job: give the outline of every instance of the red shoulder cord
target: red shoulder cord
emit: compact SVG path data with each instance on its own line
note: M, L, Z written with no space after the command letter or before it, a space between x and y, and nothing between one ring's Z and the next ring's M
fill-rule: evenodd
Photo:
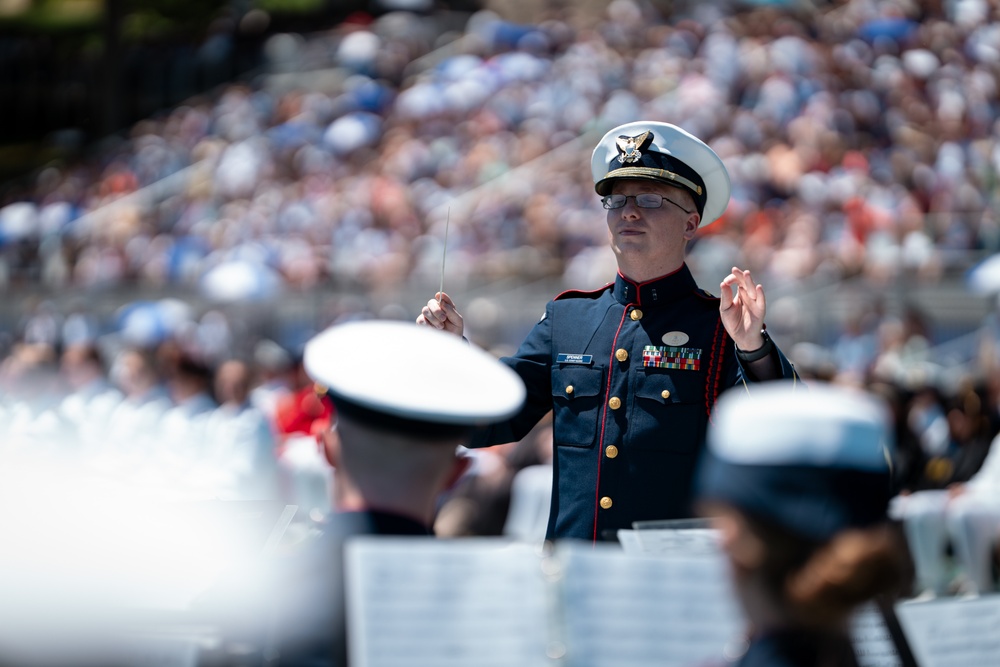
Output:
M721 316L717 323L716 330L713 338L713 342L706 381L706 411L710 421L712 409L718 397L725 351L728 337L722 325Z

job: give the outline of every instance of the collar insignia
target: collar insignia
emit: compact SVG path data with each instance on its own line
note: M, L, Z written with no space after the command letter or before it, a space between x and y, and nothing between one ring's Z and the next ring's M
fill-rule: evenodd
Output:
M616 139L617 146L619 153L617 160L623 164L636 162L641 158L642 154L641 150L646 149L648 145L652 143L653 136L651 131L647 131L634 137L620 136Z

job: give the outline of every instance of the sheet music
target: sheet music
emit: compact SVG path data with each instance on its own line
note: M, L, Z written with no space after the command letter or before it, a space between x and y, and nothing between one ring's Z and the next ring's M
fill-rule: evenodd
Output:
M617 534L618 540L624 552L631 554L639 554L644 553L643 545L639 538L637 530L629 529L620 529Z
M551 609L539 551L530 546L497 539L430 540L423 538L370 537L353 539L346 547L350 652L351 667L479 667L540 666L553 664L547 656L552 650L549 633Z
M924 602L906 602L895 605L896 613L916 660L921 667L983 667L1000 664L1000 595L989 595L969 599L945 598Z
M902 667L901 659L880 611L874 603L870 603L856 611L851 622L851 634L856 654L860 667Z
M665 558L625 555L616 547L595 547L568 543L556 545L563 564L563 606L568 650L567 663L573 667L686 666L722 661L727 642L741 637L744 623L729 589L727 567L721 555Z
M719 539L717 530L709 528L691 528L679 529L649 528L634 530L620 530L618 534L619 541L626 552L662 555L683 555L687 556L719 554Z
M389 538L363 538L349 544L347 552L352 667L389 667L397 665L565 665L569 667L689 666L721 659L727 642L742 635L743 622L728 589L726 566L721 557L646 558L624 555L618 547L560 542L552 556L542 557L536 548L493 540L417 541Z
M650 527L634 530L619 530L619 540L625 552L632 555L645 555L671 558L684 557L691 559L704 558L723 561L722 574L729 582L729 572L725 568L717 530L703 527L681 528ZM858 610L852 620L851 634L860 667L901 667L902 662L882 615L873 603ZM720 584L718 592L703 591L703 595L714 595L727 598L729 607L736 609L734 594L728 584Z
M346 554L351 667L553 666L572 667L693 667L724 662L728 647L740 645L746 624L732 588L728 563L721 552L705 553L705 542L694 539L694 554L679 554L671 545L665 554L626 553L614 545L558 542L547 556L535 547L498 538L432 540L417 538L363 537L349 542ZM901 661L879 610L872 604L861 609L852 621L852 634L861 667L901 667ZM994 635L1000 638L1000 617L997 613ZM942 667L957 667L958 663L942 663Z

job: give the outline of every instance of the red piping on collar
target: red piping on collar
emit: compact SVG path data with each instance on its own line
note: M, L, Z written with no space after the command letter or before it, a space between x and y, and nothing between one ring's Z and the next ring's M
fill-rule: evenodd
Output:
M618 276L636 288L636 306L642 306L641 297L641 288L645 285L665 279L678 273L684 268L685 264L683 262L678 268L673 271L642 282L637 282L623 275L619 269Z

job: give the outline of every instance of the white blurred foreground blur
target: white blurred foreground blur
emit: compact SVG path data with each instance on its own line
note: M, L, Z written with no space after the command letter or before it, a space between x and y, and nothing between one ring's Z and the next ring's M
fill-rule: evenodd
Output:
M0 452L0 531L5 537L0 562L0 664L35 665L115 665L152 664L156 652L156 664L177 664L166 656L187 652L192 659L200 649L198 638L210 640L212 628L238 623L237 616L253 606L254 587L237 584L275 545L295 510L273 501L213 501L167 496L170 479L153 480L148 471L142 485L131 479L98 473L71 456L61 461L49 456L10 455ZM226 592L212 595L213 605L206 607L202 598L211 590ZM143 495L141 487L147 483L159 493Z

